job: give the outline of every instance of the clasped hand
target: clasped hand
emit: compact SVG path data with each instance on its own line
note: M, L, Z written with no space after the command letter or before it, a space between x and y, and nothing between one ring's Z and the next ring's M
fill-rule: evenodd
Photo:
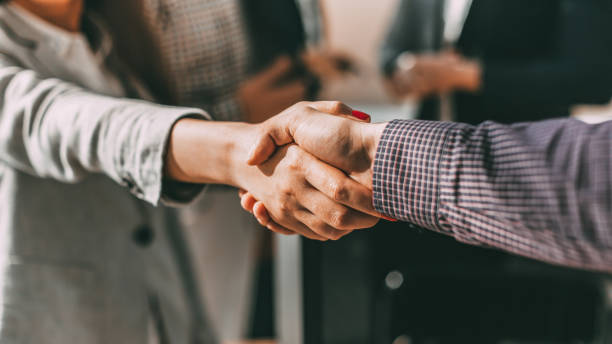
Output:
M243 195L243 204L257 215L265 214L265 218L257 216L261 223L273 231L285 234L297 233L312 239L321 240L337 239L355 230L374 226L381 216L373 209L371 167L375 152L376 144L384 125L369 123L355 119L350 108L340 102L301 102L260 124L214 122L187 118L176 122L171 135L166 160L165 173L170 179L192 183L215 183L232 185L247 191Z
M378 140L384 126L355 119L349 107L339 102L302 102L260 125L260 133L248 159L249 164L258 165L262 171L269 171L269 165L277 166L287 160L293 170L300 174L299 178L292 180L281 194L266 194L263 190L251 189L240 191L241 203L244 209L254 214L260 224L277 233L288 234L298 233L318 240L337 239L356 229L369 228L376 224L381 216L372 207L372 165ZM301 186L299 180L303 180L308 183ZM292 193L298 188L305 188L297 193ZM302 223L297 223L293 217Z

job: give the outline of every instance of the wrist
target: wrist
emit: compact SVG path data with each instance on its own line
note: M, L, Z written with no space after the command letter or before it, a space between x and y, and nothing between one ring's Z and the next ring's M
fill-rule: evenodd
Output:
M249 139L253 130L252 125L243 123L223 122L215 122L193 119L184 119L177 122L172 131L166 159L166 175L175 180L192 183L211 183L238 186L238 171L245 163L249 145Z
M367 124L360 126L361 130L362 143L367 155L369 160L370 166L373 166L376 156L377 148L387 123L375 123L371 124Z

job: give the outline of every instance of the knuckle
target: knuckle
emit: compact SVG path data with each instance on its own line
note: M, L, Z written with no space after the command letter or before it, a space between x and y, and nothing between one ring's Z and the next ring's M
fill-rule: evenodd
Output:
M339 232L337 234L336 232L334 239L332 240L336 241L342 239L345 235L345 233Z
M281 202L280 202L277 208L279 212L282 219L283 220L287 220L289 217L292 211L292 208L287 201L283 201Z
M287 151L287 153L285 157L285 161L287 168L293 171L301 171L304 165L304 161L303 156L298 148L294 146L291 146Z
M332 216L331 221L331 225L336 228L340 229L344 229L349 227L351 219L349 210L345 208L343 208L343 209L335 211Z
M345 202L348 200L349 196L349 192L348 188L344 182L338 181L333 181L330 186L331 194L333 200L337 202Z
M320 236L333 240L335 235L335 231L326 223L323 221L318 220L317 222L312 225L312 230L317 234Z
M284 183L279 187L277 197L280 201L281 206L286 206L288 201L292 199L293 195L293 191L291 185L288 183Z
M340 239L344 236L343 233L343 232L336 230L332 230L334 231L330 231L329 236L331 240L336 241Z
M296 172L301 170L303 165L301 159L293 156L286 162L286 168L293 172Z

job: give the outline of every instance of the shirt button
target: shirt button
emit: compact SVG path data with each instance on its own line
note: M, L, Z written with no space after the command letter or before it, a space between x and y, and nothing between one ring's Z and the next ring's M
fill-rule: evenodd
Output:
M135 229L133 233L132 238L136 244L142 247L148 247L153 243L154 239L154 231L147 225L142 225Z

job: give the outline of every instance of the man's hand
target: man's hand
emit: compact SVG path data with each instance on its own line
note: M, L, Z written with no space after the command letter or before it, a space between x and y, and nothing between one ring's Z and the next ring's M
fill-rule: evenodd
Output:
M352 108L338 102L303 102L295 105L279 115L261 124L260 129L260 138L253 148L249 158L249 164L256 165L266 161L270 155L280 147L293 142L319 159L342 170L353 179L366 186L371 190L372 186L372 165L375 157L377 145L386 124L372 124L354 119ZM265 204L261 203L252 193L242 192L242 204L245 209L254 213L262 225L279 232L279 227L267 213ZM379 216L373 208L371 192L366 200L350 199L338 186L334 186L334 199L339 200L357 210Z
M241 87L238 93L238 97L241 102L246 121L252 123L260 123L275 115L295 103L306 98L307 86L305 80L298 78L286 80L288 75L290 75L294 67L293 63L289 57L284 56L279 58L269 67L245 82Z

